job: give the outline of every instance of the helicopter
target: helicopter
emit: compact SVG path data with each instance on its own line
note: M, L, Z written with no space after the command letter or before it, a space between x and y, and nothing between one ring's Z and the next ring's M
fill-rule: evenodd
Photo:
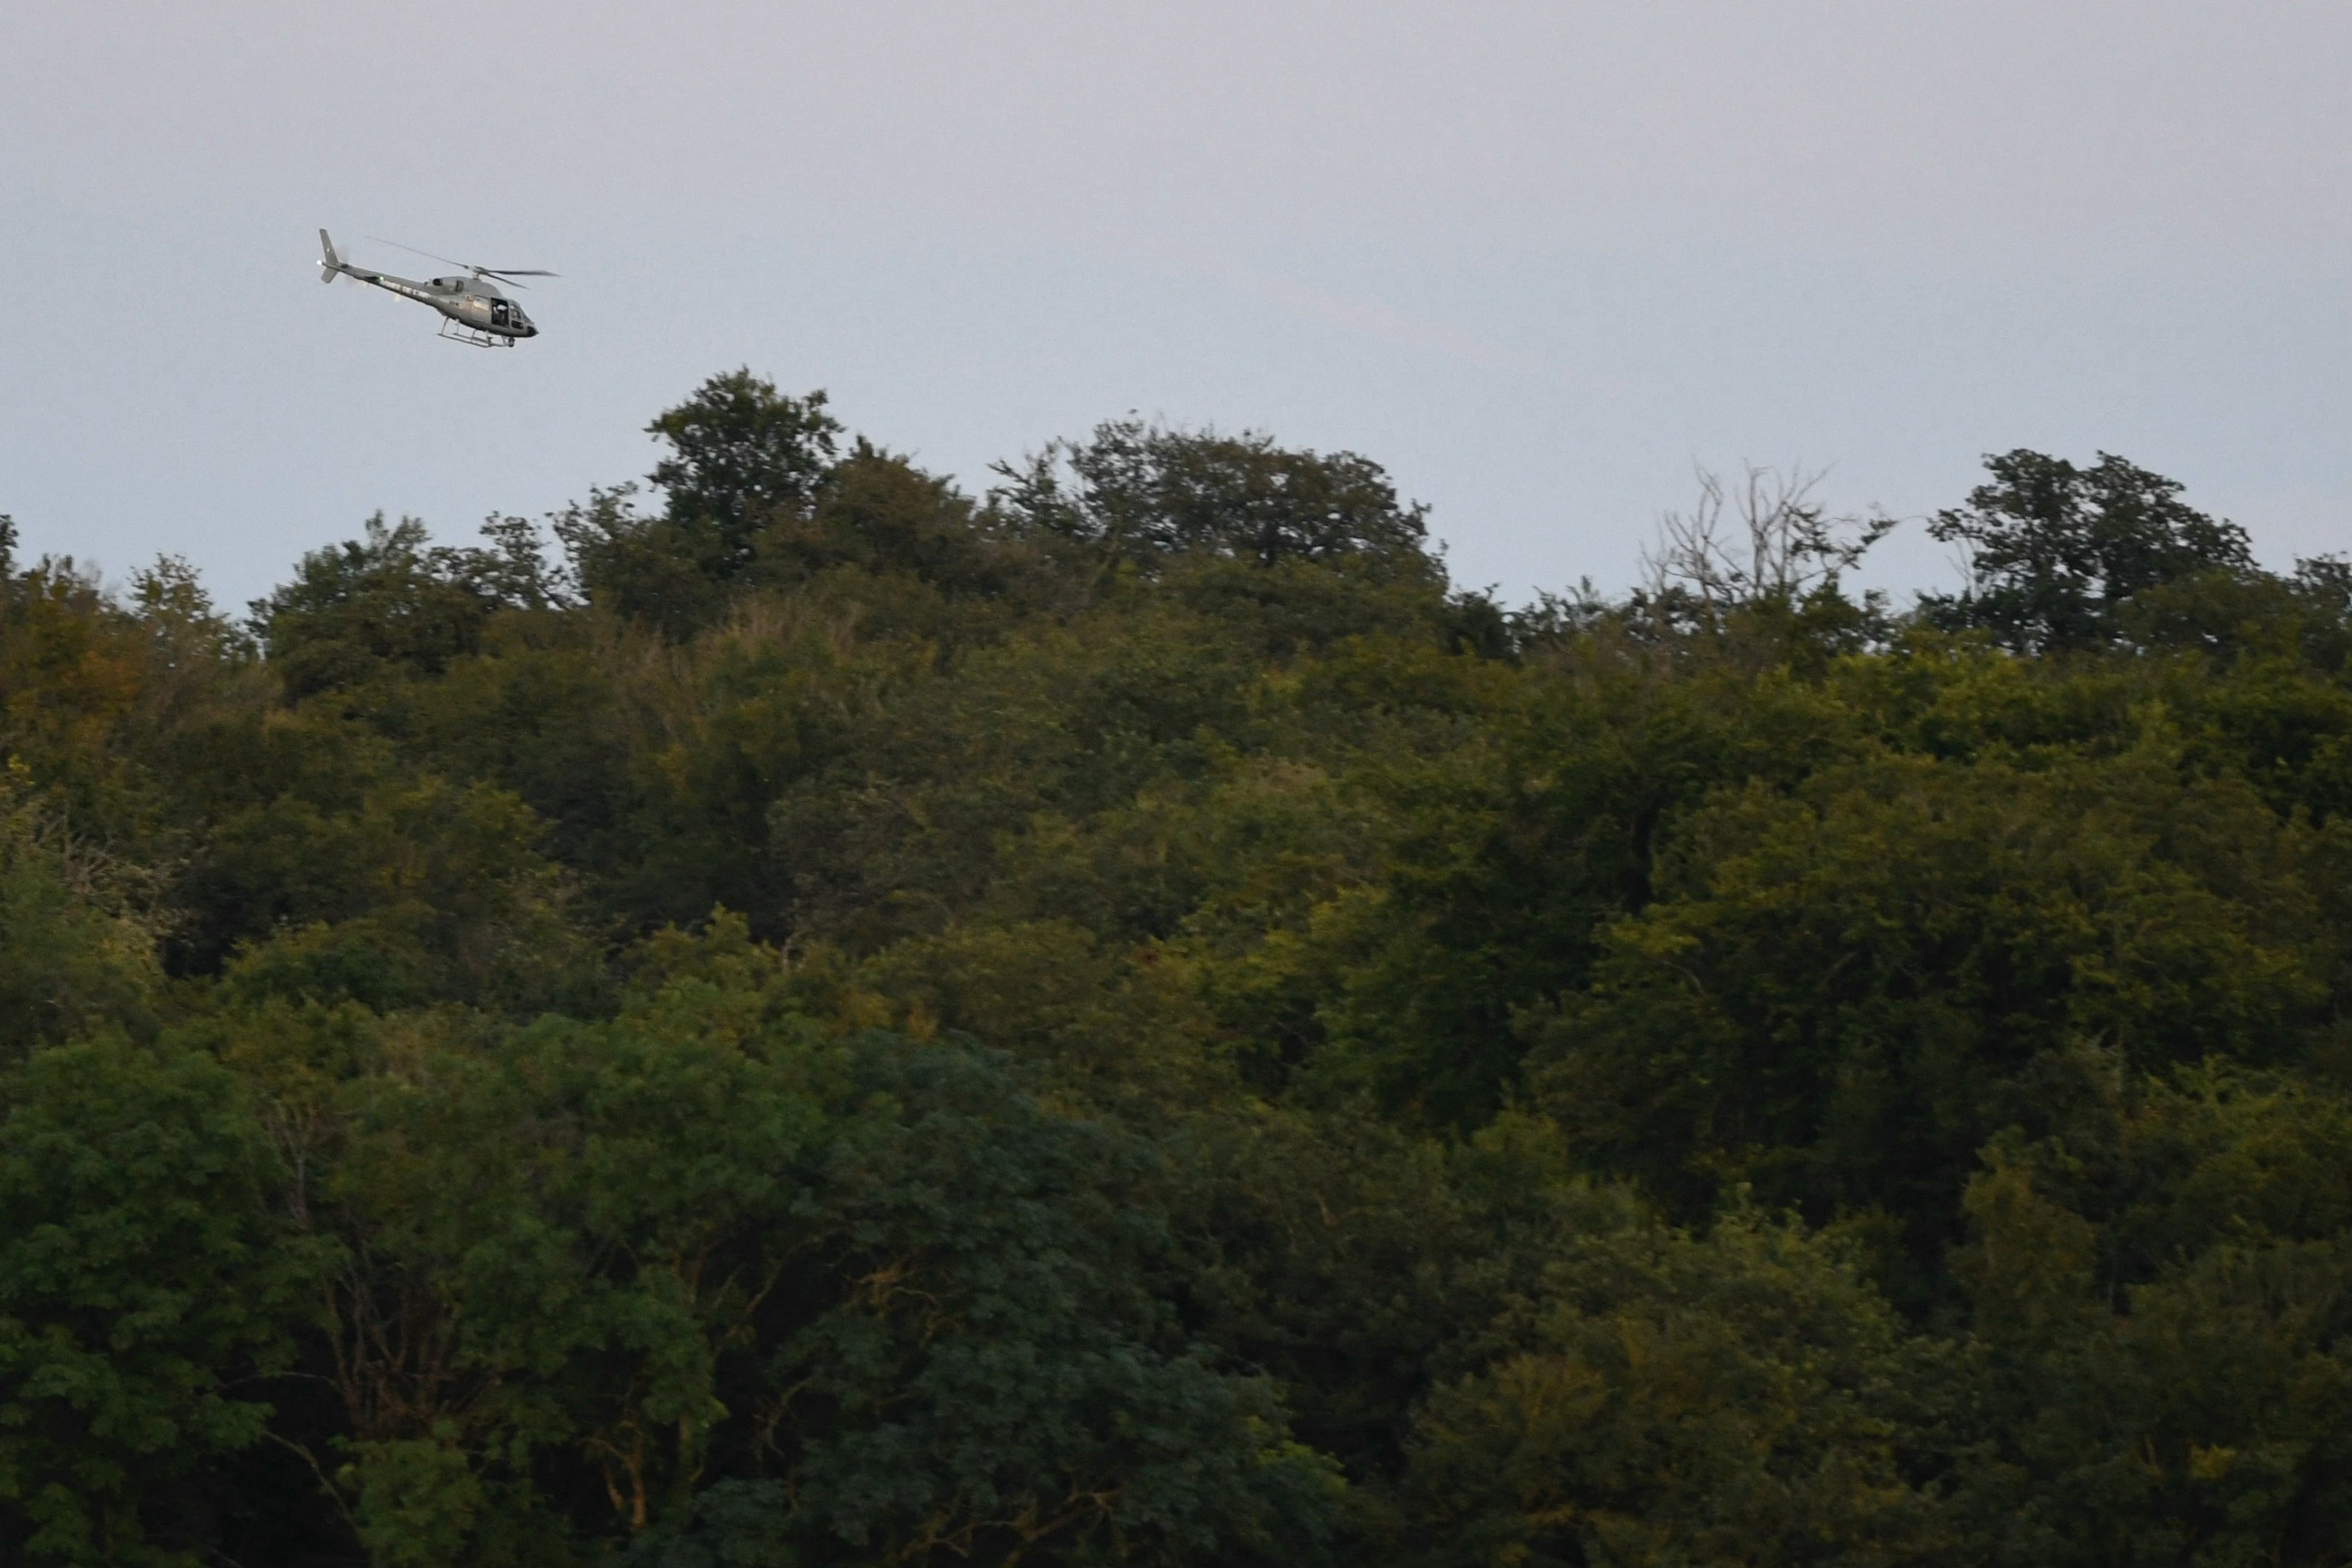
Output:
M380 242L464 269L464 275L415 280L352 266L338 251L327 231L321 227L321 283L331 283L340 274L433 307L444 319L438 335L444 339L483 347L512 347L520 339L538 336L538 330L519 304L504 297L494 279L521 289L513 279L520 277L556 277L552 272L532 268L492 268L436 256L390 241Z

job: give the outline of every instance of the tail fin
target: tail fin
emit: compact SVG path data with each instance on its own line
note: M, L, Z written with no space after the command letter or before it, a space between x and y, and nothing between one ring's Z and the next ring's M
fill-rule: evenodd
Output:
M337 252L326 230L321 227L320 234L323 255L321 279L321 283L331 283L333 278L344 268L344 263Z

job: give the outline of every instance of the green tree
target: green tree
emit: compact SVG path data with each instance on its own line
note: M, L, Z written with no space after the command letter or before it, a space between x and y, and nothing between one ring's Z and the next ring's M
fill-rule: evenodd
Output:
M35 1047L107 1028L151 1029L163 979L156 945L163 922L155 910L156 878L77 841L37 799L26 765L12 758L0 774L0 1066L19 1059Z
M1972 491L1965 507L1939 511L1929 524L1930 536L1967 550L1970 586L1958 598L1928 597L1929 615L1947 625L1986 627L2019 649L2056 651L2100 646L2116 636L2117 607L2133 595L2202 573L2243 574L2253 567L2245 530L2196 510L2179 500L2183 486L2107 453L2088 468L2024 449L1985 458L1992 480Z
M1835 1245L1743 1212L1730 1215L1702 1238L1647 1227L1565 1239L1528 1313L1521 1346L1433 1395L1420 1418L1402 1508L1411 1561L1437 1564L1623 1565L1688 1563L1935 1562L1944 1543L1935 1502L1906 1479L1904 1384L1911 1379L1896 1317Z
M521 519L494 518L483 527L490 546L467 549L428 545L425 525L411 517L387 526L380 513L367 521L363 538L304 555L295 580L252 605L252 626L280 674L287 698L296 700L329 689L358 686L391 674L437 676L452 658L475 651L488 620L502 608L546 608L561 600L562 589L549 574L532 527Z
M727 598L727 587L752 572L765 542L780 531L788 537L807 528L812 506L835 462L841 427L827 412L822 390L794 399L746 369L712 376L682 403L657 416L646 429L669 448L650 477L667 501L662 515L638 512L633 485L594 491L588 502L568 508L552 521L578 581L593 599L678 636L712 620Z
M1983 761L1967 767L1895 756L1821 772L1789 796L1757 784L1720 795L1682 825L1660 877L1665 897L1610 928L1592 988L1530 1018L1541 1098L1591 1161L1639 1177L1686 1215L1703 1214L1732 1183L1748 1182L1775 1203L1802 1203L1815 1220L1875 1208L1897 1218L1924 1279L1933 1275L1977 1147L2007 1123L2046 1131L2098 1110L2108 1060L2145 1070L2216 1054L2250 1061L2291 1061L2318 1038L2328 1014L2330 960L2308 940L2326 881L2302 873L2335 863L2334 837L2280 821L2239 781L2181 781L2157 741L2135 754L2031 773Z
M386 1009L449 1000L510 1013L576 1003L593 992L593 952L571 918L569 880L538 848L544 826L513 795L486 784L455 785L439 779L362 781L329 777L325 800L298 785L227 813L215 827L189 882L233 994L353 997Z
M1281 1382L1301 1438L1342 1463L1356 1490L1353 1552L1370 1552L1406 1468L1417 1415L1441 1386L1477 1373L1507 1341L1513 1314L1536 1295L1561 1248L1647 1225L1645 1206L1627 1188L1593 1183L1567 1166L1558 1130L1534 1118L1508 1112L1469 1139L1451 1142L1412 1133L1360 1112L1315 1112L1243 1102L1180 1114L1170 1142L1178 1160L1174 1205L1184 1251L1176 1286L1205 1335L1238 1363L1264 1368Z
M750 563L756 535L783 512L805 510L832 465L841 427L825 411L826 396L821 390L798 399L778 393L773 384L743 369L710 377L684 402L658 416L646 429L671 448L655 468L651 481L665 492L671 522L708 529L718 545L719 575L730 575Z
M41 1050L0 1076L0 1552L30 1563L193 1565L203 1560L205 1505L196 1479L222 1458L260 1440L271 1407L252 1395L254 1375L284 1368L319 1255L285 1234L268 1202L275 1175L272 1152L236 1077L205 1055L105 1039Z
M1269 565L1290 560L1355 563L1404 575L1427 575L1438 570L1423 550L1425 508L1402 504L1380 465L1355 454L1285 449L1256 431L1230 436L1168 428L1132 418L1101 424L1086 443L1058 442L1017 467L999 467L1008 482L996 498L1024 526L1149 565L1167 555L1200 551Z
M377 1562L504 1562L521 1538L623 1541L689 1554L749 1515L772 1532L758 1549L807 1562L1025 1560L1296 1558L1325 1535L1338 1502L1329 1467L1290 1442L1274 1388L1219 1365L1156 1293L1170 1247L1150 1144L1112 1124L1055 1114L979 1052L871 1034L835 1041L785 1010L780 959L723 918L703 938L660 937L639 956L635 994L616 1021L489 1027L454 1016L369 1023L353 1040L340 1025L241 1059L271 1082L283 1125L340 1127L319 1147L329 1172L309 1205L351 1262L331 1294L331 1362L348 1408L341 1488L361 1539Z
M2343 1284L2352 1265L2352 1128L2339 1095L2210 1066L2149 1083L2114 1141L2004 1137L1991 1145L1964 1199L1971 1235L1954 1260L1974 1307L1973 1386L1958 1429L1953 1500L1974 1562L2070 1565L2337 1563L2352 1525L2352 1304Z
M997 1066L967 1051L900 1047L874 1037L851 1057L861 1093L904 1109L853 1130L831 1151L815 1209L844 1286L836 1304L783 1344L775 1369L789 1383L800 1453L787 1474L816 1562L856 1562L871 1554L908 1562L1301 1562L1319 1555L1341 1492L1329 1463L1289 1439L1278 1394L1265 1379L1223 1371L1148 1288L1170 1243L1150 1147L1110 1123L1054 1118L1017 1091Z

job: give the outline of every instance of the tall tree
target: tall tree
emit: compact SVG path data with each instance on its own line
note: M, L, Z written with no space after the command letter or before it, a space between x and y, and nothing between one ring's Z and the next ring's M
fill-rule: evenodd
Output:
M819 389L800 399L783 394L746 368L711 377L684 402L656 418L646 430L670 447L650 478L666 493L670 521L708 530L719 547L717 558L721 575L731 575L752 559L754 537L782 510L806 509L833 463L841 426L825 412L826 395Z
M762 540L779 526L803 524L835 463L841 426L827 412L822 390L794 399L745 368L711 377L679 405L659 415L646 429L668 448L649 478L667 502L658 517L637 510L635 484L593 491L590 500L566 509L552 521L581 586L597 602L679 637L709 622L727 601L728 590L761 558Z
M1425 507L1400 502L1394 486L1380 465L1351 452L1323 454L1278 447L1269 436L1246 430L1236 436L1171 428L1131 418L1101 424L1086 443L1056 443L1019 468L999 467L1011 484L997 492L1000 502L1034 527L1100 546L1115 554L1141 561L1185 552L1202 552L1271 565L1286 561L1360 559L1419 575L1434 566L1423 551Z
M1965 506L1937 512L1928 530L1938 542L1961 543L1968 553L1969 585L1960 596L1927 598L1931 616L1951 626L1986 627L2014 648L2053 651L2097 646L2113 639L2116 606L2144 590L2207 571L2245 572L2253 566L2244 529L2199 511L2179 500L2183 486L2106 452L2089 468L2023 448L1985 458L1991 481L1972 490Z

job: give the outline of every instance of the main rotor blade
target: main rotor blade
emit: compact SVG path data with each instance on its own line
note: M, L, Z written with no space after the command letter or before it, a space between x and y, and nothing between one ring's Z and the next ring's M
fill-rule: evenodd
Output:
M362 236L377 243L385 244L418 256L442 262L446 265L470 269L470 264L466 263L379 237Z
M528 268L491 268L425 251L382 237L365 236L369 239L457 268L462 268L477 277L492 277L509 280L520 277L555 277L559 275L546 269ZM520 289L527 287L517 282L514 287Z

